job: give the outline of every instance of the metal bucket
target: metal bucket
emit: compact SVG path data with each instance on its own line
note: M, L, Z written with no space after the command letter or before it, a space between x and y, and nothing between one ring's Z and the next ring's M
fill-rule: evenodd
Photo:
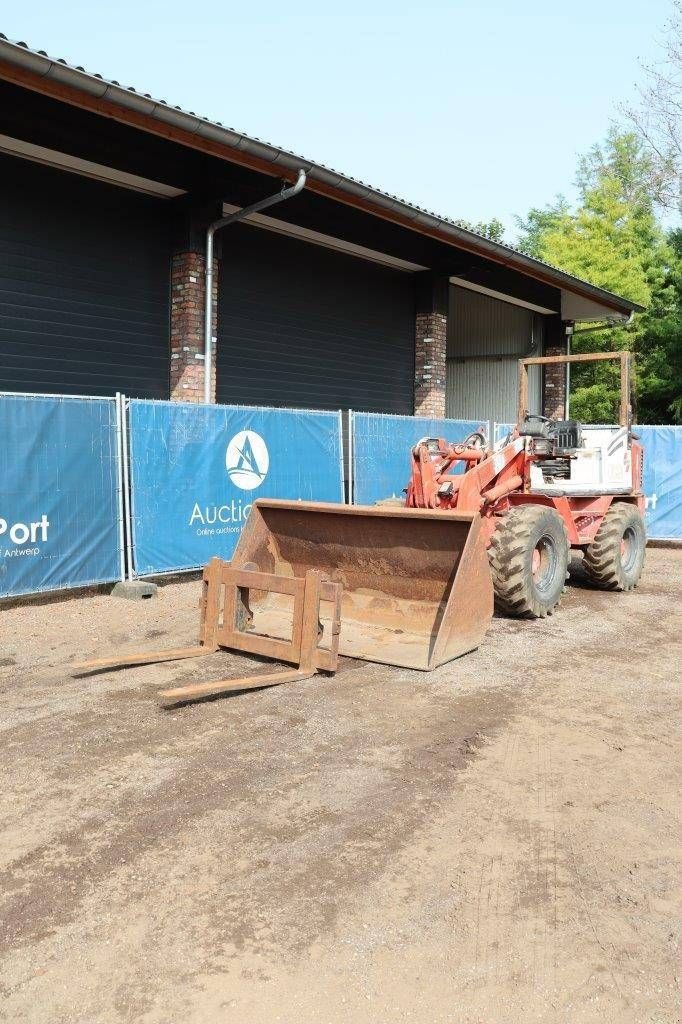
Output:
M479 646L493 613L493 591L479 515L459 512L266 500L255 502L231 563L233 567L250 568L277 575L303 577L309 569L320 569L332 580L343 584L339 653L350 657L428 671ZM269 636L284 637L291 634L291 609L281 595L252 593L253 629ZM330 628L322 610L322 627Z

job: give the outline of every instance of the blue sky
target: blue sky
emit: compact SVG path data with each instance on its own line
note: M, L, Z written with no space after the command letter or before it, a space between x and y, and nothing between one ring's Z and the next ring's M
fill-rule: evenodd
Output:
M632 97L640 76L638 61L655 59L670 0L574 0L567 5L538 0L411 3L349 0L335 4L303 2L153 2L122 0L110 5L35 0L29 5L4 6L0 28L7 36L112 78L329 165L439 213L474 221L499 216L514 235L514 216L551 200L558 191L572 196L577 155L602 138L621 101Z

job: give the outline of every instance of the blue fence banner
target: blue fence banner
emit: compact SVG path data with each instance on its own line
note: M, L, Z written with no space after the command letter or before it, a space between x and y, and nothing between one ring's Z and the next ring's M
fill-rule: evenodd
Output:
M138 576L204 566L213 555L230 559L255 498L295 499L343 502L341 419L339 413L226 406L210 406L140 400L132 400L129 406L131 509L134 571Z
M0 394L0 598L110 582L121 577L120 474L116 400Z
M517 424L513 423L501 423L495 422L493 428L493 444L497 445L504 441Z
M682 426L645 426L635 425L633 430L640 437L644 450L644 463L643 486L646 502L646 516L648 537L658 539L682 539Z
M461 442L472 432L482 429L485 436L489 435L489 422L484 420L431 419L422 417L353 412L351 418L352 482L353 503L358 504L373 504L382 499L402 496L411 474L411 448L423 437L442 437L451 442Z

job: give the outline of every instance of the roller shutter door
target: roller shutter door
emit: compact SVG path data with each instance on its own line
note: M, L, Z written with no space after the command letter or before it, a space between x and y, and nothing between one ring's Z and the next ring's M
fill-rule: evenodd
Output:
M448 330L446 390L446 415L456 418L489 420L506 423L515 421L517 412L518 378L517 374L518 358L542 353L542 317L527 309L475 292L451 285ZM529 395L531 411L541 412L541 375L539 366L529 369Z
M0 191L0 390L110 395L119 390L133 397L169 398L169 282L170 252L167 204L140 194L16 158L0 157L3 187Z
M412 275L257 228L241 226L224 231L220 278L217 361L217 397L219 402L304 408L349 409L412 414L413 408L414 334L414 287Z

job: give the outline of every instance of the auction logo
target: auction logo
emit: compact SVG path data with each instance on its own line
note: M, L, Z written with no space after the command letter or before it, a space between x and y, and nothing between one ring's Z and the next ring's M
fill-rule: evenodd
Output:
M241 489L248 490L254 489L260 485L266 477L269 467L269 453L264 440L258 433L248 430L240 432L234 436L227 446L225 461L228 474L233 483Z

